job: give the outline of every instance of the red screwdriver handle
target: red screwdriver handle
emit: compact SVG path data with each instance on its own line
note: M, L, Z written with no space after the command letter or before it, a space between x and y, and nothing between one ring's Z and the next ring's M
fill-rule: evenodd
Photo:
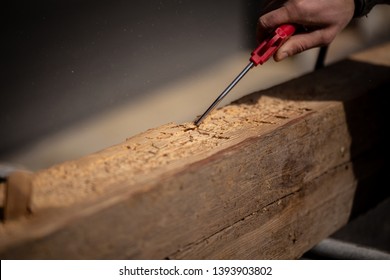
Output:
M289 24L285 24L278 27L274 32L273 36L263 41L251 54L250 62L253 62L254 66L265 63L269 58L273 56L276 51L295 33L296 29L294 25Z

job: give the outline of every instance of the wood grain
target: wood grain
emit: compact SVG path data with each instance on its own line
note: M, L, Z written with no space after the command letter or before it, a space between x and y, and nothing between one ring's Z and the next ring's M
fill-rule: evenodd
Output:
M385 94L389 86L390 68L347 60L270 89L249 95L215 112L198 128L190 124L170 124L149 130L120 144L78 160L63 163L36 173L33 179L32 216L18 221L2 224L0 228L0 254L1 258L94 259L150 259L173 258L185 259L296 258L323 238L331 234L347 222L353 206L355 192L361 179L374 177L383 165L381 150L386 140L381 132ZM373 168L367 168L365 172L356 174L356 165L368 154L375 154Z

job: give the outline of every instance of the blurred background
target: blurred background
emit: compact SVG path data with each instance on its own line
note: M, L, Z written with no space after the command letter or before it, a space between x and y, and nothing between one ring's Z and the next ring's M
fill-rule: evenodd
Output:
M0 163L20 166L34 171L65 161L81 157L121 142L135 134L169 122L183 123L195 120L246 65L252 49L256 46L255 33L257 19L262 10L261 1L248 0L214 1L168 0L65 0L37 0L33 1L10 1L2 6L2 46L1 56ZM330 46L325 64L333 63L355 52L390 40L390 6L376 6L369 16L354 21L336 39ZM223 105L252 92L270 87L313 70L319 49L315 49L278 63L272 61L249 72L246 76L221 104ZM361 217L334 235L339 239L374 247L390 252L390 222L388 218L390 203L388 198L376 211Z
M246 65L251 51L256 45L255 37L256 21L262 9L261 3L265 1L243 0L222 1L156 0L93 0L38 0L34 1L11 1L2 8L2 20L5 31L2 38L1 97L0 124L1 128L0 147L0 163L19 165L31 170L36 170L103 149L123 141L128 137L152 127L171 122L179 123L193 121L216 97ZM375 7L368 17L354 22L337 39L330 47L326 62L332 63L356 51L389 39L390 10L388 6ZM269 61L266 65L253 69L220 105L225 104L245 94L271 86L313 70L318 50L313 50L279 63Z

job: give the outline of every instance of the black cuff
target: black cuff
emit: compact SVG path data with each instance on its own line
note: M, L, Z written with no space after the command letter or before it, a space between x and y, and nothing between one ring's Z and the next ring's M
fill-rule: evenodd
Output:
M379 1L371 0L354 0L355 4L355 9L354 16L352 17L356 18L364 16L368 14L371 10L377 3Z

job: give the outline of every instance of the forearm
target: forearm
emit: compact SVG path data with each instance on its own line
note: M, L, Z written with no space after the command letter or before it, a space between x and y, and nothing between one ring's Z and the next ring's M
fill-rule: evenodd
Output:
M355 0L355 10L354 17L361 17L367 15L375 5L380 4L390 4L390 0Z

